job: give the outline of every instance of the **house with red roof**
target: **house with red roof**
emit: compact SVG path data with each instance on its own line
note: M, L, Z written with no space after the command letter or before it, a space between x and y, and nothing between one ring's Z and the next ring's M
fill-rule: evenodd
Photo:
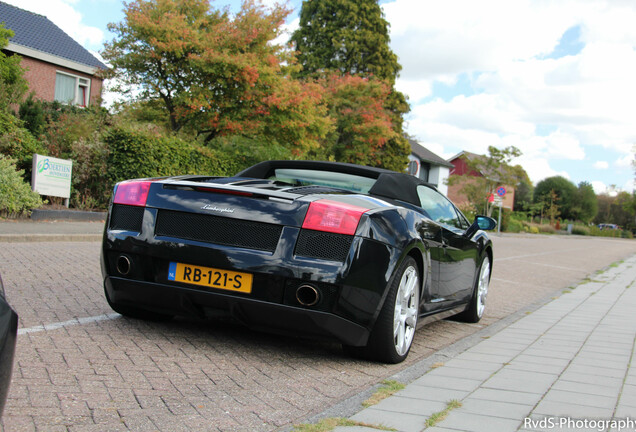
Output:
M102 82L99 72L108 68L104 64L46 17L0 1L0 20L7 29L11 29L15 34L3 50L8 55L20 55L22 59L21 64L26 71L24 76L29 83L30 91L34 93L36 98L45 101L55 101L80 106L86 106L99 102L101 98Z
M470 181L470 177L481 177L488 176L487 178L497 179L497 173L483 173L472 170L468 165L467 160L484 157L484 156L466 151L462 151L448 160L452 167L448 176L467 176L465 181ZM456 204L460 207L464 206L469 202L467 198L461 191L465 184L464 181L448 186L448 192L447 196ZM502 207L512 210L514 205L515 188L511 186L502 184L497 190L497 194L502 200ZM488 198L485 196L484 201Z

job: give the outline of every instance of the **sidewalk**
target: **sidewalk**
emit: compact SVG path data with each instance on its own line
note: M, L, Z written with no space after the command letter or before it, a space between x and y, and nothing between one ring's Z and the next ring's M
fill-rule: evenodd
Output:
M559 297L457 355L439 367L432 369L398 393L352 416L351 420L375 426L382 425L402 432L438 432L575 431L603 431L636 430L636 370L631 364L636 333L636 255L617 266L613 266L572 290L566 290ZM427 428L427 421L433 414L443 412L451 400L460 401L461 407L448 410L446 418ZM339 426L334 432L377 432L377 428L360 426ZM612 420L627 420L626 424L602 424Z
M26 242L49 241L101 241L104 228L104 221L87 222L83 221L70 221L66 220L62 222L52 221L35 221L27 219L21 220L0 220L0 242Z

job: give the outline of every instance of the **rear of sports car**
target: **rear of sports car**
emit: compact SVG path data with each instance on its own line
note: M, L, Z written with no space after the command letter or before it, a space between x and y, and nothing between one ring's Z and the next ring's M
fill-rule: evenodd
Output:
M359 194L336 194L314 193L312 188L281 188L271 181L218 179L200 177L181 177L168 179L127 181L116 185L105 229L102 253L102 270L107 298L114 310L128 316L159 319L178 315L200 317L229 317L250 327L277 332L335 339L352 346L364 346L385 297L385 291L402 252L391 225L403 223L396 209L387 203Z

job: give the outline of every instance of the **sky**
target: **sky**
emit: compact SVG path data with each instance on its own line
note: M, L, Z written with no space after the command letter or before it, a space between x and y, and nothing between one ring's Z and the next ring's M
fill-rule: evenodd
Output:
M405 131L428 149L442 157L449 158L464 150L485 155L490 145L500 148L514 145L524 153L512 162L523 166L534 183L554 175L564 176L576 184L587 180L599 194L614 188L631 192L634 188L633 162L636 145L636 1L627 0L381 0L380 4L390 25L391 46L403 68L395 86L409 98L411 111L406 117ZM122 0L2 0L22 8L45 15L86 48L97 54L113 36L106 27L109 22L119 22L123 19ZM286 4L293 9L285 27L290 31L297 27L302 0L291 0ZM236 11L240 6L240 0L212 0L212 6ZM275 0L263 0L264 4L273 4Z

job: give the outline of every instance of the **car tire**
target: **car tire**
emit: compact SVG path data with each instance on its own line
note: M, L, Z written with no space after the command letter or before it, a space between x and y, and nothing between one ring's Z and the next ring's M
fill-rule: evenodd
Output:
M412 345L416 328L419 310L420 290L420 279L418 266L413 258L407 257L400 266L398 271L390 286L389 292L369 338L368 344L363 347L355 347L345 346L345 352L354 356L389 363L399 363L406 359Z
M128 305L124 305L113 303L110 299L106 290L104 290L106 299L110 307L116 312L126 317L136 319L159 322L162 321L169 321L175 316L173 315L156 312L154 312Z
M478 323L482 317L484 313L489 286L491 269L489 256L487 254L482 258L481 262L474 285L471 301L465 311L455 316L454 319L464 322L471 323Z

